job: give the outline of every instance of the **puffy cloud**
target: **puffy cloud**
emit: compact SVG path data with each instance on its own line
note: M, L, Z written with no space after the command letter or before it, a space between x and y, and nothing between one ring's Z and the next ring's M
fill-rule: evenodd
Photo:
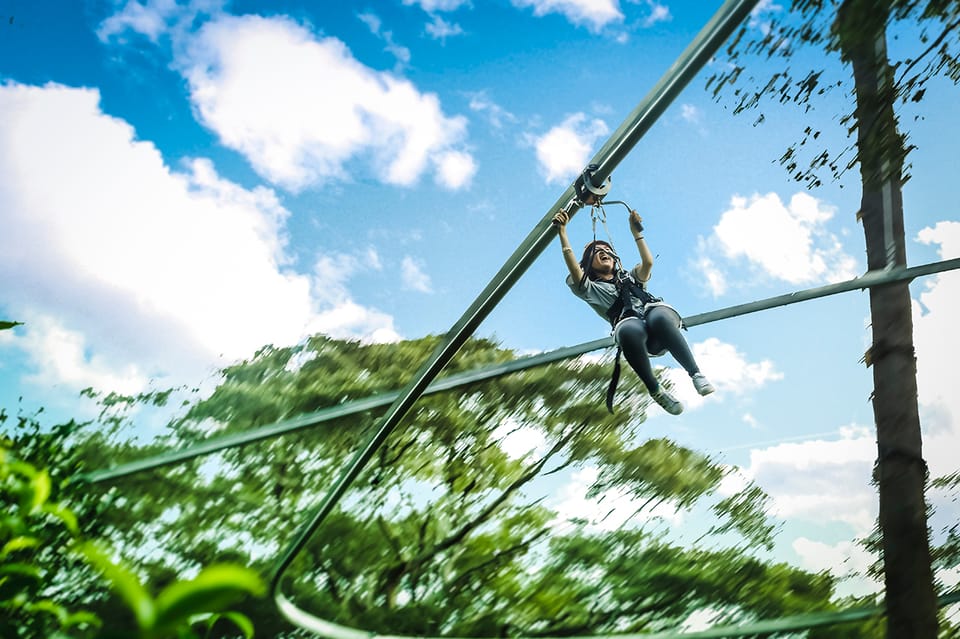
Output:
M729 278L726 271L738 262L744 262L756 273L795 284L852 279L857 275L857 261L845 253L837 238L825 229L825 224L834 216L834 210L812 196L802 192L794 195L786 204L775 193L732 198L730 208L723 213L711 236L701 242L697 261L715 295L724 292ZM721 260L728 262L726 269L721 265Z
M28 376L27 381L42 386L54 386L62 384L74 389L88 388L107 389L126 394L134 394L147 387L149 380L143 366L133 362L119 363L113 358L100 352L88 353L88 341L81 332L65 328L62 323L52 317L27 311L25 335L18 345L31 354L37 372Z
M646 4L650 10L650 14L643 20L643 27L650 27L661 22L667 22L671 20L672 16L668 7L654 0L646 0Z
M957 470L956 451L960 449L960 399L953 385L957 354L960 350L960 334L956 329L956 319L960 314L960 273L952 271L923 279L924 288L919 292L918 301L914 306L914 339L917 357L917 370L918 394L925 437L924 452L933 477L944 475ZM941 222L920 232L917 239L922 243L939 246L938 254L941 259L960 258L960 222Z
M617 0L513 0L514 6L521 8L533 8L534 15L539 17L552 13L557 13L562 15L572 23L576 25L585 25L592 31L598 31L608 24L622 21L624 17Z
M499 129L503 127L505 123L511 123L516 122L517 118L511 113L490 99L485 92L476 92L469 95L470 100L469 107L472 111L483 114L494 128Z
M455 190L469 185L477 169L475 161L470 154L457 151L447 151L436 158L437 171L436 178L437 183L450 190Z
M470 4L470 0L403 0L403 4L407 6L420 6L424 11L429 13L440 12L449 12L454 11L462 6Z
M371 33L380 38L384 41L386 45L385 50L395 57L401 66L406 65L410 62L411 57L411 53L409 49L395 42L393 38L393 32L388 30L382 30L382 21L376 14L369 12L358 14L358 18L370 29Z
M801 568L813 572L827 571L837 577L858 577L855 581L841 583L841 588L848 594L862 595L879 591L883 587L879 583L866 578L867 572L875 558L860 544L850 541L842 541L832 545L806 538L801 536L794 540L792 547L799 557Z
M410 82L387 73L373 71L357 61L342 42L334 38L317 39L303 27L283 18L225 17L205 24L176 62L189 83L191 97L201 122L217 133L224 144L243 153L260 175L293 191L335 177L344 177L343 163L359 155L369 156L381 180L396 185L412 185L432 163L443 165L443 160L466 134L466 120L462 116L446 118L435 95L420 93Z
M123 39L128 32L146 36L152 43L157 43L160 38L169 33L179 33L189 29L190 25L204 15L208 16L220 14L226 5L226 0L188 0L184 3L173 0L128 0L117 12L103 21L98 30L98 37L102 40Z
M264 343L289 344L314 331L338 327L354 336L380 340L394 334L390 317L357 305L346 296L331 298L310 274L297 273L287 252L286 221L289 214L270 188L247 189L221 178L206 159L184 161L182 171L169 168L153 144L138 140L129 124L101 113L97 91L52 85L40 88L8 83L0 90L0 169L7 178L0 194L0 281L8 310L31 321L6 345L27 351L37 372L34 379L77 386L107 384L102 390L131 390L150 378L171 378L176 384L208 373L212 366L246 356Z
M534 140L537 158L548 183L561 183L579 174L588 162L596 141L610 132L603 120L595 119L589 120L585 113L577 113L567 117L560 125L554 127L542 136Z
M770 382L782 379L784 375L777 371L771 361L767 360L751 363L732 345L713 338L709 338L703 342L692 344L691 348L702 371L716 388L716 393L702 398L693 387L688 374L681 368L669 368L664 374L673 383L674 394L684 405L687 410L695 409L707 401L721 400L727 393L744 394L754 391Z
M701 124L703 117L703 111L694 105L685 103L681 105L681 118L687 122L693 124Z
M432 293L431 278L424 272L422 263L418 260L410 256L406 256L402 259L401 266L401 277L404 289L407 289L425 293Z
M425 29L426 33L432 38L436 40L444 41L449 37L460 35L464 33L462 27L458 24L448 22L439 16L432 16L432 21L426 24Z
M438 171L438 182L452 189L467 185L472 174L450 179L449 157L470 157L470 171L474 171L472 157L459 147L466 135L467 121L463 116L446 117L435 94L421 93L412 83L392 73L376 71L358 62L344 43L333 37L319 38L294 21L282 17L232 16L212 9L222 3L197 0L183 7L165 0L153 0L144 5L133 1L101 25L101 38L121 40L127 32L140 33L155 41L164 28L173 41L174 67L186 78L197 119L218 136L223 144L243 154L260 175L293 192L330 180L348 178L343 164L359 158L367 161L382 182L404 186L412 185L429 169ZM376 15L367 12L360 16L373 33L384 39L388 49L402 65L409 60L409 50L394 43ZM458 165L462 170L469 164L461 160Z
M781 443L768 448L751 450L749 466L743 469L744 474L764 489L772 498L772 514L784 519L792 517L820 523L843 522L851 526L856 535L866 535L872 529L877 513L877 496L870 483L873 465L877 452L875 438L870 428L852 426L840 428L840 439L812 439L808 441Z
M548 448L547 440L543 432L537 428L521 424L512 418L507 417L492 433L492 437L497 440L504 453L512 459L521 459L529 455L544 455Z
M589 466L573 472L569 482L556 493L554 506L557 513L557 526L564 526L569 520L585 520L592 529L603 531L611 531L619 529L631 521L643 521L660 518L673 524L679 524L683 519L683 512L666 501L660 502L650 510L643 510L649 499L632 497L626 490L612 488L594 496L588 496L592 485L596 482L600 471L595 467Z

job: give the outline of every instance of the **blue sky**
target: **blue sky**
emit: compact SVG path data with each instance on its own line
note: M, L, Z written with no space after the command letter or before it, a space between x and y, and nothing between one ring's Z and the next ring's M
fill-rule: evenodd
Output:
M106 0L0 0L0 318L26 322L15 330L0 332L0 405L83 415L77 392L86 386L128 392L209 381L216 368L246 357L263 344L289 345L314 332L377 342L447 331L602 144L672 63L722 2L649 0L381 0L373 2ZM857 170L810 192L791 180L775 159L812 124L834 150L848 143L838 119L849 109L850 95L834 90L809 113L789 106L733 117L729 101L714 102L704 88L706 78L726 63L719 58L699 75L613 174L612 198L626 200L642 214L657 261L650 287L687 315L852 277L865 270ZM851 543L873 526L871 372L859 362L870 341L867 295L849 294L694 328L687 336L718 393L704 400L672 369L686 412L674 418L653 407L645 428L715 455L767 489L784 529L777 552L808 569L864 568L866 559ZM916 149L905 199L908 258L913 265L960 255L953 84L934 81L923 102L901 115ZM932 477L956 470L960 402L951 387L958 344L953 326L959 282L952 274L913 283L922 419ZM608 333L603 321L567 291L558 244L536 262L478 331L524 354L590 341ZM627 256L632 247L622 206L607 208L613 242ZM807 51L795 64L827 65L828 75L845 80L849 72L834 60ZM576 246L590 238L590 217L583 211L569 226ZM750 21L757 31L784 9L765 1ZM890 50L909 51L915 39L904 29ZM935 528L957 514L944 504Z

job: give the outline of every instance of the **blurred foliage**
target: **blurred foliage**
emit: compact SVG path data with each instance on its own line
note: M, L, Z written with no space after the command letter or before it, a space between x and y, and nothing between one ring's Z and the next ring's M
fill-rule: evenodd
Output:
M950 0L791 0L784 11L746 22L725 48L728 63L707 79L706 88L718 103L728 99L734 114L755 113L755 127L767 119L763 104L796 104L805 114L821 103L834 104L834 92L852 94L853 81L850 76L834 77L821 55L801 56L800 51L808 47L842 57L844 52L859 46L855 40L875 31L867 26L882 20L889 30L897 24L903 25L905 36L898 38L896 50L900 57L891 61L889 86L876 97L885 105L905 105L921 102L931 79L942 76L956 83L960 80L960 3ZM883 148L892 157L897 171L904 170L902 182L909 180L906 158L913 147L896 129L875 131L876 145L860 146L853 142L838 150L825 147L822 128L806 124L796 143L791 144L778 161L794 179L811 188L821 185L827 175L836 181L859 162L863 153L871 153L871 146ZM855 105L851 98L849 111L838 119L840 127L852 136L861 124L858 112L878 108L874 105ZM759 61L782 60L770 73L758 71L772 68L767 64L751 64ZM770 19L757 29L757 20Z
M12 329L17 326L23 325L23 323L15 321L6 321L0 320L0 330L7 330Z
M767 497L751 483L732 496L717 492L729 468L665 438L645 438L642 428L650 398L636 379L628 376L617 413L611 416L603 405L610 359L583 358L527 370L422 398L376 454L290 568L282 587L300 606L323 618L367 631L394 634L474 636L533 636L656 631L681 627L694 612L708 611L719 624L834 609L835 578L769 560L775 528L765 513ZM164 590L178 574L223 561L250 566L267 574L275 557L377 426L380 409L117 481L115 485L66 485L74 506L90 516L97 533L156 590ZM152 393L130 398L87 392L100 400L104 412L91 423L38 431L33 417L18 429L35 459L49 458L70 472L101 468L234 432L255 429L327 407L397 389L409 381L413 363L425 360L440 338L371 345L317 336L293 348L264 347L251 359L226 369L211 396L190 402L159 439L137 446L127 430L142 408L174 402L170 394ZM267 638L304 636L282 619L269 601L248 598L236 606ZM487 340L470 340L446 370L451 374L515 358L515 354ZM575 480L586 483L584 493L610 512L562 512L559 492ZM810 632L808 637L865 637L857 625ZM131 591L122 596L142 623L141 595ZM80 582L73 602L91 601ZM232 629L217 626L209 637L231 636Z
M135 574L121 563L115 562L104 545L82 540L79 520L73 511L51 497L56 490L51 474L17 457L8 440L0 446L0 585L0 635L5 639L110 639L114 638L163 639L199 639L222 619L248 639L254 635L251 621L242 614L224 609L249 595L262 595L264 587L258 575L246 567L223 564L205 568L193 579L171 583L154 600ZM117 600L124 602L136 624L123 625ZM101 584L105 581L117 599L110 599ZM84 596L78 598L79 583L86 584ZM97 606L93 602L97 596L107 605ZM102 576L102 581L94 579L95 572Z

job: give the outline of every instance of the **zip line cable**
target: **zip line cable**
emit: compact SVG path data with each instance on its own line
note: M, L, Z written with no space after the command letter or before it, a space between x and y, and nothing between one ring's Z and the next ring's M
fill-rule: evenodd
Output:
M108 482L150 470L180 463L227 449L239 447L317 426L326 422L389 405L401 395L398 389L344 403L245 431L211 439L196 445L108 468L96 470L78 476L74 481L92 483ZM913 267L871 272L847 281L798 291L693 315L682 318L685 326L691 327L851 291L918 278L952 270L960 269L960 257ZM581 356L591 352L612 347L614 343L610 336L579 344L458 373L433 382L424 390L423 395L439 393L537 367Z

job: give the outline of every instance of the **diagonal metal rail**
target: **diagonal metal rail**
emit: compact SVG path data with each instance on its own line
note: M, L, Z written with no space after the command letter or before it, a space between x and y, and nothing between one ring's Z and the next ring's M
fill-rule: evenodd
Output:
M358 452L316 509L306 519L287 548L280 554L269 589L283 615L300 627L300 614L317 619L305 611L300 610L284 597L280 587L283 574L326 516L330 513L370 459L434 379L486 317L554 238L556 231L551 222L554 215L564 207L572 215L577 207L572 202L574 189L572 184L545 215L453 327L387 411L379 428ZM592 159L600 167L594 176L603 181L631 150L669 105L709 60L756 5L759 0L727 0ZM300 611L294 619L293 611Z

